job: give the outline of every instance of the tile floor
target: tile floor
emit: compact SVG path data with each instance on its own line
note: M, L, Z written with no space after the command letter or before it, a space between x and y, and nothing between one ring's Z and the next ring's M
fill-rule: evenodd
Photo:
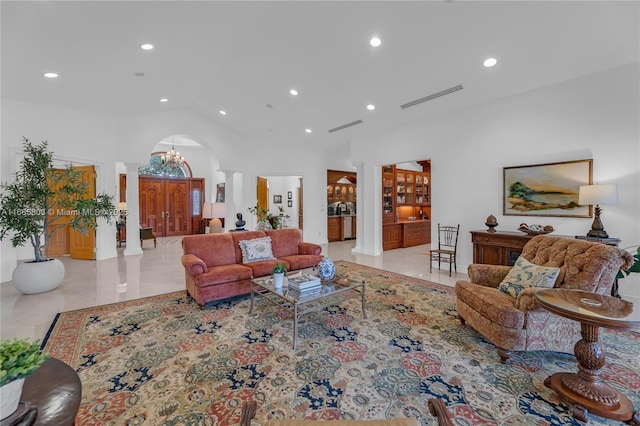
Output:
M99 261L85 261L61 257L66 269L65 281L56 290L34 295L24 295L18 292L10 281L0 284L0 339L13 337L42 339L57 313L165 293L184 289L184 271L180 263L181 250L180 237L158 238L157 249L147 240L143 245L143 255L123 256L124 247L118 249L118 258ZM350 252L356 241L328 243L322 252L334 260L345 260L406 275L453 286L457 279L466 278L466 274L459 273L449 277L448 270L434 268L433 274L429 273L428 257L424 253L429 249L429 245L387 251L381 256L354 255Z

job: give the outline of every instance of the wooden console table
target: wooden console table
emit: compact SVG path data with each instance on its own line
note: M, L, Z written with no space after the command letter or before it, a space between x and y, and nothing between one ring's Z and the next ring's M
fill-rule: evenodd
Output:
M561 397L574 403L573 417L586 423L586 413L590 412L596 415L615 420L626 421L635 426L640 426L640 411L634 413L633 403L626 396L607 384L599 377L600 371L605 364L605 354L599 342L599 331L600 327L624 330L629 329L640 329L640 311L634 308L633 303L610 296L596 294L579 290L553 289L536 291L536 297L542 306L555 314L580 322L582 339L576 343L574 349L576 358L579 364L578 373L555 373L545 380L545 385L556 391Z
M501 231L489 232L485 230L479 231L471 231L473 247L473 263L513 266L515 262L521 253L524 246L533 236L520 232Z

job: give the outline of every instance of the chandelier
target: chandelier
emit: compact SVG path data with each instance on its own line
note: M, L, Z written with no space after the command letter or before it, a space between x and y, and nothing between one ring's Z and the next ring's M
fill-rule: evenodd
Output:
M166 152L165 154L161 155L161 160L162 164L171 168L171 169L175 169L181 166L185 163L185 159L180 153L176 151L174 146L172 142L172 146L171 150Z

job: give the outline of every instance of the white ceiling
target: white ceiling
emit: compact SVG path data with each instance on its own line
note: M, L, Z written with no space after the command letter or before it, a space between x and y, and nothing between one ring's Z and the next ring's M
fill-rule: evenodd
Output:
M376 134L432 114L468 107L639 60L639 5L638 1L496 2L470 1L379 2L373 1L222 2L210 1L40 1L1 1L2 97L114 113L152 112L175 109L192 111L255 140L320 143L329 147L370 134ZM399 105L460 84L465 89L402 111ZM331 134L327 130L361 118L363 124ZM382 38L382 46L374 49L367 42L373 34ZM499 64L489 69L482 66L484 58L496 57ZM41 77L45 71L56 71L61 77L52 80ZM146 41L155 45L154 51L142 51L139 46ZM369 102L378 106L372 113L364 108ZM301 93L295 98L288 93L293 86ZM229 113L223 117L217 112L222 108ZM314 129L309 136L304 129Z

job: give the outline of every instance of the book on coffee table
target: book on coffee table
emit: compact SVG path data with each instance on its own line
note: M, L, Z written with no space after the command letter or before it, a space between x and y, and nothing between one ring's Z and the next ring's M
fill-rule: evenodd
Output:
M313 275L305 274L298 277L293 277L288 279L290 288L295 289L301 291L308 290L313 288L317 288L321 286L321 281L319 277Z

